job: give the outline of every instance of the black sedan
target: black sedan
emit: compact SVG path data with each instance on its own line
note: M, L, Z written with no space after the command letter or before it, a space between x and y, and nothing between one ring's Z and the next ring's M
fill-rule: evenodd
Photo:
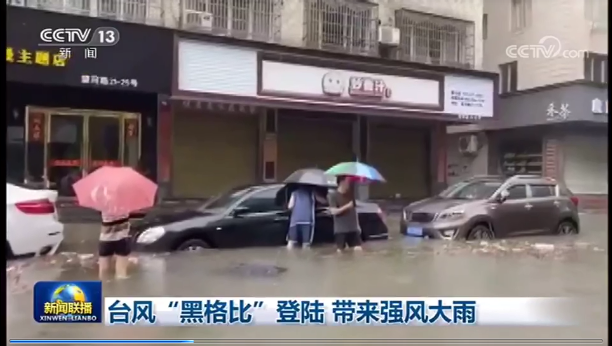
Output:
M285 244L289 225L289 212L286 207L286 200L280 202L278 196L282 195L283 184L267 184L235 188L209 201L200 207L191 210L171 213L152 213L133 223L134 250L146 252L161 252L191 250L202 248L234 248L258 246L281 246ZM376 204L357 201L357 205L363 240L384 239L388 238L388 231L380 208ZM324 206L317 207L313 244L333 243L333 219Z

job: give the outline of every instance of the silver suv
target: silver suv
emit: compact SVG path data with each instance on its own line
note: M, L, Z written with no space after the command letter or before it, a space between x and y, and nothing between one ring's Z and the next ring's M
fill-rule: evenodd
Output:
M511 236L538 234L577 234L579 230L578 199L566 188L552 178L527 175L517 175L507 179L500 176L477 176L451 186L436 196L413 203L404 208L400 228L400 233L408 236L447 239L488 239Z

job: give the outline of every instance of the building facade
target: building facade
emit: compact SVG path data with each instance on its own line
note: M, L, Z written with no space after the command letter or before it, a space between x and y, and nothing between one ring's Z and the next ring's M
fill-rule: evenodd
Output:
M379 46L384 45L399 46L398 52L391 52L393 56L409 61L417 61L430 64L444 64L480 69L482 61L482 30L483 0L296 0L292 1L272 0L247 1L241 0L193 0L175 1L153 0L50 1L30 0L9 0L10 4L52 11L97 17L208 34L227 36L247 40L277 43L286 46L337 51L360 55L380 56Z
M140 168L155 180L157 173L157 118L171 89L172 69L173 34L170 30L78 16L41 11L35 9L8 6L6 71L7 75L7 181L33 186L57 189L63 197L72 195L71 181L102 165L127 165ZM41 45L41 31L48 28L94 28L115 27L122 36L115 46L91 48Z
M236 184L281 180L295 169L312 166L324 168L338 161L356 159L369 162L379 167L390 183L372 187L371 197L412 199L424 197L446 184L446 136L444 128L447 124L479 122L492 119L496 94L495 74L478 72L482 64L483 0L400 0L396 1L322 0L279 1L203 0L169 1L154 0L54 1L12 1L12 5L30 8L46 16L56 12L67 13L82 20L87 17L105 18L107 26L127 25L132 28L158 27L181 30L172 39L173 69L157 65L149 69L148 78L172 76L172 91L157 91L156 116L156 176L164 195L181 198L208 197ZM158 51L140 48L151 64L167 44L166 36L157 40ZM135 38L129 42L151 42L145 38Z
M187 197L209 196L235 185L263 181L281 181L295 170L306 167L326 168L338 162L357 159L377 166L389 181L385 184L373 186L369 196L376 198L399 198L412 200L425 197L445 183L445 125L451 123L465 123L477 118L493 118L495 74L396 62L383 62L377 59L322 52L316 53L262 44L245 44L241 41L222 39L203 41L194 36L179 35L177 39L177 69L173 94L172 139L172 195Z
M554 12L545 1L523 0L485 0L484 5L483 30L484 46L483 64L486 70L499 73L499 106L495 122L489 125L467 128L454 138L477 134L483 143L482 150L467 156L454 153L459 169L458 178L467 173L541 174L559 179L582 198L581 206L590 209L607 207L608 178L607 164L608 120L607 2L599 0L563 0L555 2Z

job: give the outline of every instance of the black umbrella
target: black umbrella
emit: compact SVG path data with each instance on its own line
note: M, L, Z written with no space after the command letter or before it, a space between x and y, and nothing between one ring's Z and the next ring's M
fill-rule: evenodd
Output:
M327 195L328 188L332 187L336 187L336 177L328 175L322 170L313 168L309 169L301 169L294 172L284 180L285 185L286 186L279 190L276 196L276 203L279 205L285 205L288 201L290 194L300 186L304 186L308 187L321 196L325 198Z
M312 168L308 169L301 169L294 172L288 177L284 181L285 184L301 184L314 186L321 187L335 187L336 185L335 177L326 174L323 170Z

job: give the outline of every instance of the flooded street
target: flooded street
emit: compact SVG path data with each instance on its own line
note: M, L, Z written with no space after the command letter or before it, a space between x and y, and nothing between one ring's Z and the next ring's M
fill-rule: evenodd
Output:
M331 246L303 251L280 248L267 248L232 250L217 250L172 255L140 256L135 270L127 281L104 283L104 296L256 296L263 297L286 296L403 296L421 297L432 296L515 297L571 297L581 303L575 312L583 323L572 327L359 327L216 327L105 327L101 325L35 324L32 318L32 285L39 280L95 280L97 274L93 257L73 254L58 254L52 259L22 261L23 267L17 281L16 269L7 270L8 282L8 329L10 338L296 338L341 338L348 339L418 338L607 338L607 215L582 215L582 234L576 237L537 237L471 244L404 238L397 234L397 221L390 220L392 240L367 243L363 253L337 255Z

